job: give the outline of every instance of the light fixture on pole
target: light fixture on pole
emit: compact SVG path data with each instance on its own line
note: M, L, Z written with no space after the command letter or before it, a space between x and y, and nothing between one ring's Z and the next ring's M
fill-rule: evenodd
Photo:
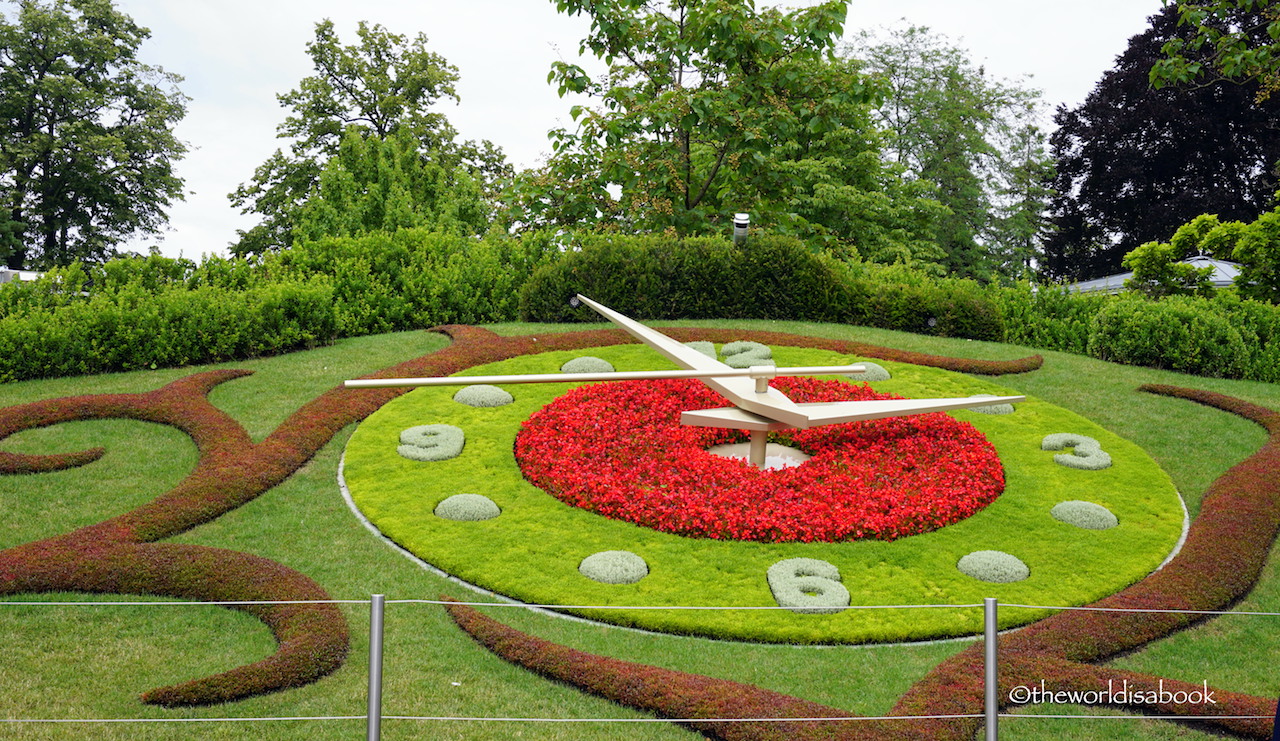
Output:
M750 217L748 213L736 213L733 218L732 240L735 245L742 246L746 243L750 221Z

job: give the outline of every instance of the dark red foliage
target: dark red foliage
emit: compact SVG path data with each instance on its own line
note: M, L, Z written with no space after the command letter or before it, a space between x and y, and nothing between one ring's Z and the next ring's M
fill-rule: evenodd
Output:
M549 678L633 708L650 711L662 717L677 719L697 719L685 725L712 738L730 741L773 741L872 738L868 722L855 720L846 721L732 722L726 719L791 718L856 718L847 712L750 685L618 660L572 649L516 631L465 605L446 605L446 609L458 625L482 645L504 659Z

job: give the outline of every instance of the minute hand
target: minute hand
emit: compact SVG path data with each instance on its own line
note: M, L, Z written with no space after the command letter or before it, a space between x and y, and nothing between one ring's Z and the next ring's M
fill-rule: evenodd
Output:
M791 400L779 390L767 386L763 392L757 392L755 383L749 378L713 377L699 380L724 396L735 406L762 416L799 428L810 427L808 416ZM647 327L588 298L579 294L578 299L638 340L681 367L690 370L724 370L730 367L651 328Z

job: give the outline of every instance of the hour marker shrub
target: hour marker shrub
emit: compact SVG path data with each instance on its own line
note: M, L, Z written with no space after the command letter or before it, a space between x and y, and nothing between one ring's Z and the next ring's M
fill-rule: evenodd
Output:
M641 556L626 550L611 550L596 553L583 559L578 568L579 572L592 580L607 584L634 584L649 574L648 564Z
M798 613L813 614L831 614L840 612L850 604L851 597L847 588L841 583L839 570L835 565L823 560L808 558L791 558L777 562L768 569L766 576L771 591L778 604Z
M496 518L502 513L496 502L483 495L468 493L452 495L440 502L433 511L435 515L443 519L458 521L481 521Z
M1013 555L998 550L982 550L970 553L960 559L956 566L961 572L976 579L992 583L1009 583L1026 580L1031 574L1025 563Z
M475 384L463 388L454 394L453 400L459 403L478 408L487 408L503 406L513 403L514 399L510 393L496 386L485 384Z
M856 361L855 364L862 365L866 370L862 373L849 374L850 378L858 381L867 382L873 382L889 380L892 376L884 367L872 362L860 361Z
M444 424L418 425L407 429L400 433L397 451L403 457L422 462L431 462L447 460L459 456L464 448L465 435L463 430L455 426Z
M776 364L772 358L772 351L768 346L758 342L741 340L725 344L721 349L723 362L733 368L747 368L753 366L775 366Z
M1054 506L1050 513L1054 518L1062 522L1086 529L1097 530L1103 530L1115 527L1119 524L1118 518L1107 508L1091 502L1076 500L1068 500Z
M992 415L1005 415L1014 413L1015 409L1013 405L1008 403L1001 403L968 408L974 412ZM969 398L997 398L992 395L988 394L976 394Z
M1054 455L1055 462L1066 467L1084 470L1101 470L1110 467L1112 463L1110 455L1102 450L1100 443L1096 439L1083 435L1071 433L1054 433L1043 438L1041 446L1042 450L1061 450L1072 447L1072 452Z
M616 369L610 362L594 356L581 356L568 361L561 366L560 371L566 373L599 373L612 372Z

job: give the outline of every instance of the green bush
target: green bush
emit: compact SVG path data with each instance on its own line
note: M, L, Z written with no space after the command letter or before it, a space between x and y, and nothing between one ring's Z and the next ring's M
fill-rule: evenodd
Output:
M551 235L532 233L517 240L502 235L480 238L435 233L424 229L308 241L257 262L208 256L201 264L158 256L121 258L87 269L79 264L55 270L37 280L0 286L0 380L54 376L180 365L278 353L342 337L454 323L484 323L513 320L517 317L520 288L535 269L560 257Z
M582 238L562 260L536 272L526 285L521 298L521 317L527 321L595 321L592 313L571 307L568 300L578 292L638 319L719 318L783 319L851 323L935 335L1000 340L1004 333L1000 310L973 281L933 279L905 268L841 262L811 250L795 238L773 235L755 235L744 249L716 238L673 239L657 235L630 237L600 235Z
M1025 283L1014 286L989 286L986 295L999 306L1005 320L1004 342L1088 355L1105 359L1201 374L1275 382L1280 380L1280 307L1242 297L1233 289L1219 290L1210 298L1183 296L1150 301L1131 294L1117 296L1072 293L1060 287L1034 286ZM1199 346L1200 342L1220 344Z
M1060 286L1041 286L1021 283L1013 286L992 286L987 289L986 295L1001 308L1005 330L1004 341L1017 344L1078 354L1086 354L1094 317L1112 297L1093 294L1072 293Z
M1242 298L1234 291L1219 291L1212 300L1211 307L1228 318L1231 323L1241 334L1250 353L1250 363L1241 377L1269 382L1280 382L1280 307L1260 301Z
M201 363L285 352L333 340L336 331L332 289L321 280L267 285L247 291L233 292L207 287L189 290L179 284L152 295L140 284L133 283L110 294L95 294L84 300L50 309L0 317L0 380L5 381Z
M20 280L0 285L0 318L30 311L47 310L84 300L88 276L83 266L77 262L67 267L54 269L34 280Z
M635 236L593 235L580 238L562 259L535 272L523 288L520 305L520 316L527 321L566 322L599 320L591 311L571 307L568 300L578 292L637 319L719 318L798 319L816 321L842 321L853 298L840 266L832 259L812 252L794 238L766 235L753 236L745 249L719 238L674 239L658 235Z
M519 290L534 269L557 258L559 254L549 235L534 233L517 240L499 234L482 239L419 229L403 229L396 232L377 232L354 237L334 237L296 244L292 249L267 257L263 267L268 274L302 279L316 275L328 276L332 281L340 335L344 336L410 329L452 323L482 323L514 320L517 315Z
M1152 303L1138 297L1072 293L1061 288L1025 284L981 287L972 281L940 278L906 267L838 260L788 236L758 234L742 249L721 238L676 239L660 235L559 235L535 231L514 239L498 233L478 238L414 229L311 240L255 261L207 256L201 263L156 256L123 258L87 268L79 264L57 269L36 280L0 285L0 380L179 365L271 354L349 336L452 324L479 324L508 321L597 321L595 314L567 303L579 291L639 319L724 318L786 319L854 324L925 334L1007 342L1201 374L1280 382L1280 307L1241 297L1236 290L1220 290L1210 299L1175 297Z
M972 280L936 278L902 265L884 266L871 263L848 264L848 290L854 299L844 320L850 323L929 335L999 341L1003 340L1005 323L1000 307L988 297L980 286Z
M449 323L476 324L511 321L518 319L521 289L535 269L559 259L560 253L546 234L530 234L519 239L495 238L469 241L464 250L450 254L438 267L420 274L430 282L422 297L424 303L419 315L420 322L427 326Z
M196 269L195 262L182 258L170 258L155 254L144 257L138 256L128 256L114 259L89 269L89 284L91 293L112 293L125 287L136 286L149 293L156 293L170 286L185 285Z
M1213 310L1207 301L1177 296L1154 301L1129 294L1114 300L1096 315L1089 337L1088 351L1091 356L1109 361L1160 368L1213 377L1241 377L1251 364L1251 354L1241 334L1226 317Z

